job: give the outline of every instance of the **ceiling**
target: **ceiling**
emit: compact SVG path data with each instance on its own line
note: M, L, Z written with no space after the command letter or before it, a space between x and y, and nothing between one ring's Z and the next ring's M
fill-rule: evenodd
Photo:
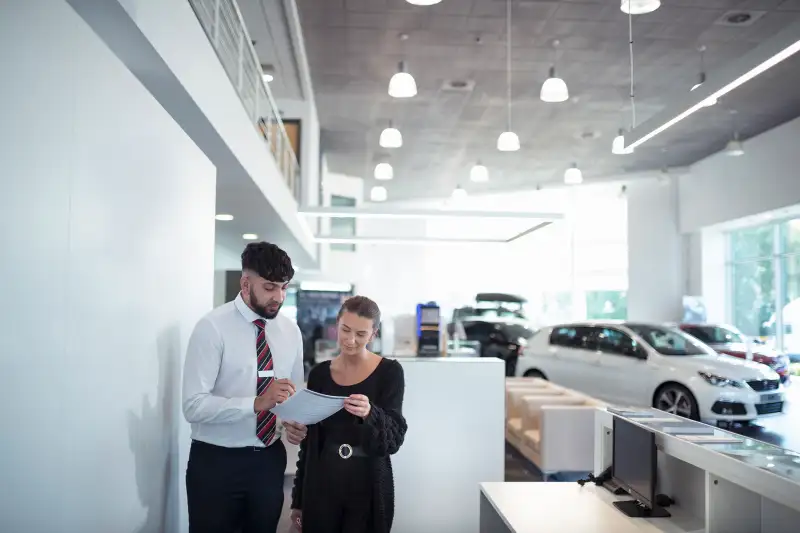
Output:
M496 137L506 127L505 0L445 0L431 7L412 6L404 0L297 0L321 124L323 148L331 171L371 179L375 163L386 160L393 165L395 179L387 184L390 199L447 196L458 183L472 192L509 190L561 184L564 170L576 161L588 182L626 173L688 165L722 148L732 134L733 123L727 108L737 108L736 124L744 139L800 115L800 92L788 89L800 86L800 58L794 57L727 96L719 105L702 110L626 156L612 156L609 145L620 127L630 127L628 21L616 0L512 0L513 130L519 134L523 149L510 154L496 151ZM663 0L660 10L633 18L637 125L671 104L678 92L687 91L696 82L700 69L699 47L705 46L704 62L707 72L732 61L800 18L800 0ZM400 60L406 60L420 91L414 99L398 100L387 96L388 82ZM554 59L558 73L569 85L571 100L558 105L540 102L538 92ZM391 118L404 135L404 146L396 151L379 148L378 136ZM479 185L468 182L469 167L478 159L490 168L491 182ZM736 26L720 24L728 12L754 10L752 23ZM468 81L469 90L452 90L451 81Z

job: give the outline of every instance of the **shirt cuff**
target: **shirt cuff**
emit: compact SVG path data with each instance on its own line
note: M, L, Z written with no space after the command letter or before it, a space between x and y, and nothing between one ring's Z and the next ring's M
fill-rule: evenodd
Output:
M237 398L236 407L247 416L251 416L256 417L255 407L254 403L257 397L253 396L251 397L247 397Z

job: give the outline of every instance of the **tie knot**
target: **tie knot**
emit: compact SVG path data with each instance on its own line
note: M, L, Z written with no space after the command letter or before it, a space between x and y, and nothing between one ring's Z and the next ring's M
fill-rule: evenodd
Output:
M253 323L258 329L263 330L265 327L265 320L263 319L257 319L253 321Z

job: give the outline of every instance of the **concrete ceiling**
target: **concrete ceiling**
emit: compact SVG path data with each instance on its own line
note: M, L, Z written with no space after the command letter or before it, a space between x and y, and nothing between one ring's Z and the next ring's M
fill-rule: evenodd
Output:
M628 20L615 0L512 0L513 129L519 134L523 148L517 153L499 153L495 142L506 123L505 40L505 0L445 0L432 7L411 6L404 0L297 0L323 133L323 145L331 171L367 178L369 184L376 161L387 160L394 166L395 179L387 184L391 200L448 195L457 183L472 192L506 190L561 184L564 170L574 161L582 167L587 182L625 173L687 165L721 148L732 134L732 120L727 108L737 108L736 123L745 138L800 115L800 59L794 58L732 93L717 105L701 111L643 146L630 156L613 156L609 146L618 129L630 125L629 87ZM707 72L735 59L800 18L800 0L664 0L659 11L633 18L635 62L637 123L643 122L669 105L678 91L687 91L696 81L700 68L699 46L705 46L704 64ZM400 60L406 60L420 90L417 98L396 101L387 95L388 82ZM561 104L545 104L539 100L539 90L554 59L559 74L569 85L571 100ZM391 118L404 135L404 146L396 151L379 148L378 135ZM469 169L477 159L488 165L492 179L485 186L468 183ZM736 27L724 23L728 12L750 11L751 22ZM453 81L468 81L469 90L453 90L447 85Z

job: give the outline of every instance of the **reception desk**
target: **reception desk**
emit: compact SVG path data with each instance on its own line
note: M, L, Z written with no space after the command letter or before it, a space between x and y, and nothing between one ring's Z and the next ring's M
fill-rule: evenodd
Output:
M404 369L406 385L404 404L404 413L409 427L404 444L392 459L395 479L396 499L393 531L399 533L433 532L442 533L477 533L479 529L479 516L475 491L480 482L504 481L505 467L504 423L505 419L505 363L497 358L453 357L435 358L397 357Z
M552 483L533 482L529 483L481 483L480 504L481 526L480 533L666 533L705 532L702 521L675 507L670 507L671 520L657 519L631 519L625 516L611 504L615 501L625 499L590 483L582 487L576 483Z
M610 408L597 408L595 415L595 447L594 474L599 475L612 465L614 417L620 417L654 433L657 450L657 493L671 497L676 503L668 508L669 518L630 518L612 506L612 502L631 499L627 496L616 496L606 489L589 483L582 487L576 483L482 483L479 490L481 533L571 533L575 531L602 533L652 532L679 533L796 533L800 527L800 453L788 450L654 410L642 410L634 415L616 413Z

